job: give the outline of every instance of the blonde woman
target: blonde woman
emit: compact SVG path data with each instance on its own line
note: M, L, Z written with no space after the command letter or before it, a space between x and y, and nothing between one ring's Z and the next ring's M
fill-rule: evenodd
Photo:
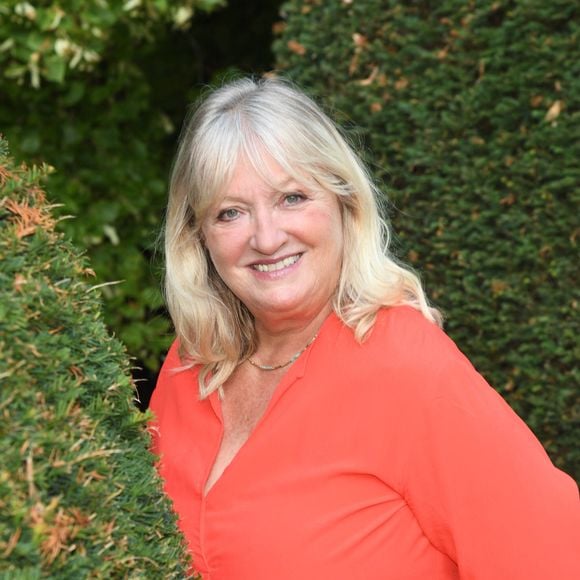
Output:
M243 79L211 92L185 126L173 171L165 232L167 301L177 336L164 364L150 405L155 415L154 448L160 456L160 471L193 557L194 568L207 580L355 579L580 579L579 546L580 516L576 483L553 466L536 438L441 330L439 313L429 305L417 276L389 256L387 229L379 214L374 187L364 166L332 122L311 99L285 81Z

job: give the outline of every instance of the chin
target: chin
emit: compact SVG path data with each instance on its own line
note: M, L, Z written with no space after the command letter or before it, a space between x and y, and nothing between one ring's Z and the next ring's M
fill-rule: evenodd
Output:
M295 312L299 313L301 307L300 303L295 300L290 301L282 301L270 304L264 307L262 311L267 312L273 314L281 314L289 312Z
M263 300L259 303L256 302L256 306L253 310L256 319L272 317L276 317L282 315L286 315L290 314L299 317L304 307L305 300L298 300L295 295L284 299L279 299L268 301Z

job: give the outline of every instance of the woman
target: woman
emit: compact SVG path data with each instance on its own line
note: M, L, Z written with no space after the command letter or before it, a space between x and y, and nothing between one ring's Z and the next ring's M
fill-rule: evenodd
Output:
M580 578L578 492L573 480L553 467L538 441L439 328L440 315L429 306L417 277L390 257L386 247L387 231L377 212L376 195L366 170L333 124L310 99L284 81L245 79L210 93L185 128L174 166L166 225L166 293L177 336L163 367L151 404L156 417L154 442L164 480L192 554L194 566L205 579L447 579L452 578L515 579Z

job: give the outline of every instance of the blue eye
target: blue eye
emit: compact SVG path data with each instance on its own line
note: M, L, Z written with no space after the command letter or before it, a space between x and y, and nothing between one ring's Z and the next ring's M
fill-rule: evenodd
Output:
M287 194L284 198L285 203L288 205L296 205L304 201L305 197L303 194L299 193L290 193L292 194Z
M233 208L229 208L222 211L218 214L217 219L220 221L231 221L235 219L239 216L239 211Z

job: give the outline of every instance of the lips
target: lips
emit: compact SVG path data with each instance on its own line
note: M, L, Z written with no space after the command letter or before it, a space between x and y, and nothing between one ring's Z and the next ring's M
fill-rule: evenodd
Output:
M295 254L297 255L290 256L276 262L271 263L267 264L263 263L258 263L251 265L252 268L261 272L272 272L284 269L292 265L298 261L302 254Z

